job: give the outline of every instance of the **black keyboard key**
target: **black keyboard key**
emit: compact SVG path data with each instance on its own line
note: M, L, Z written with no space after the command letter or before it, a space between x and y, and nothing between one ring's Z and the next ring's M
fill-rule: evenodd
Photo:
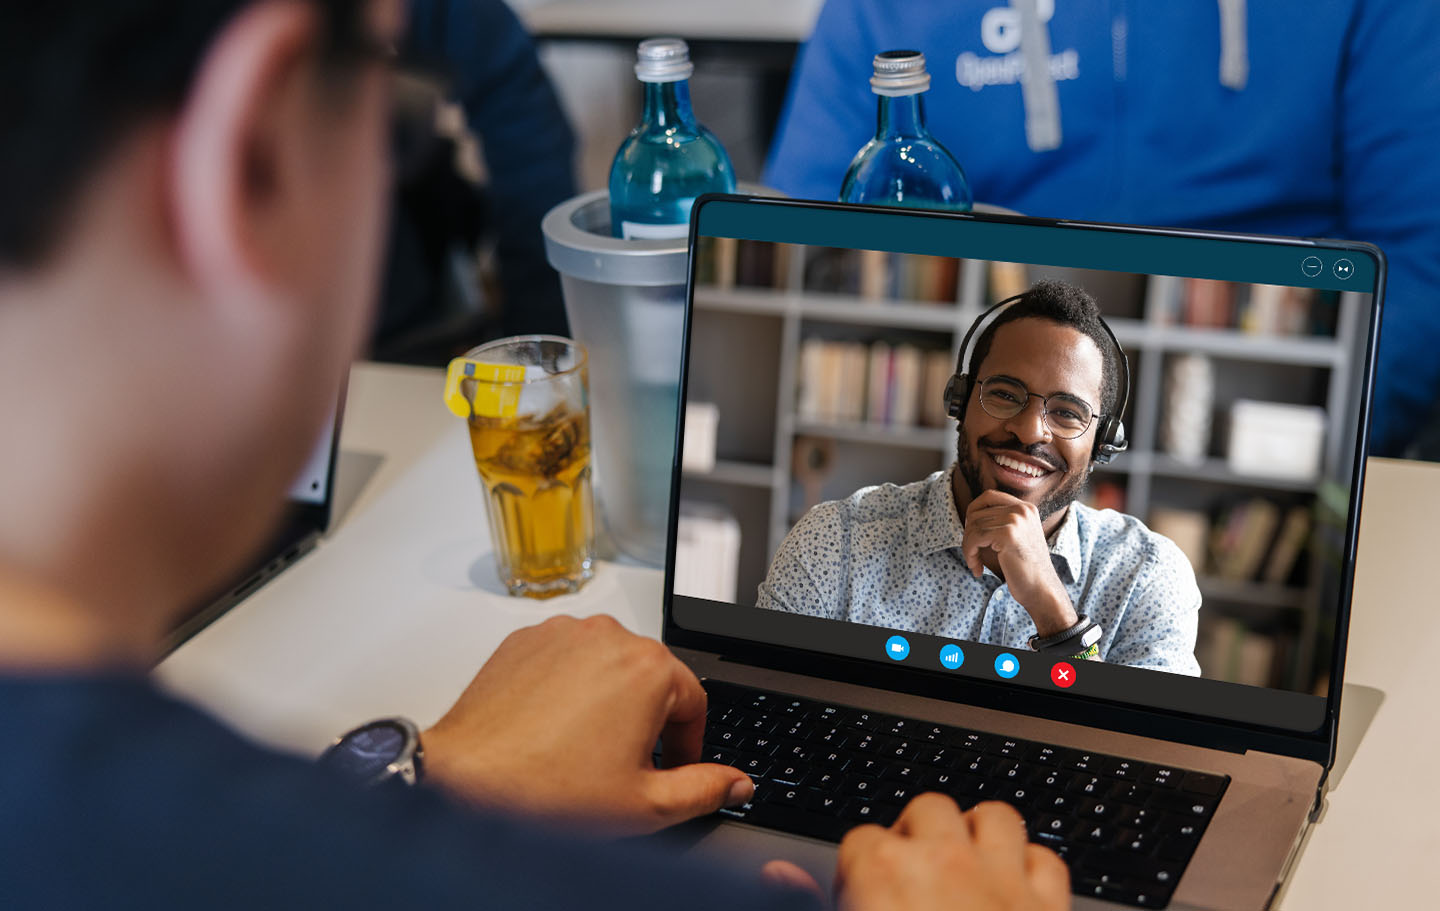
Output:
M818 706L812 713L812 718L819 724L823 726L840 726L848 721L848 713L839 707L829 706Z
M853 760L847 768L849 773L878 777L887 770L887 764L883 759L862 757Z
M917 789L911 786L882 783L875 798L878 801L896 806L903 806L918 793Z
M1127 804L1140 805L1146 804L1154 793L1154 789L1143 785L1123 782L1111 790L1111 796L1115 799Z
M1117 816L1117 823L1128 828L1143 831L1152 831L1162 815L1154 809L1140 808L1123 803Z
M940 744L946 742L948 737L953 733L952 729L937 725L929 725L921 724L912 735L912 739L921 740L935 744Z
M1031 761L1038 765L1049 766L1058 766L1061 760L1061 752L1058 748L1041 745L1036 751Z
M1095 773L1099 773L1102 762L1112 758L1093 753L1073 750L1063 750L1060 755L1060 765L1065 768L1077 771Z
M807 776L809 771L807 767L796 764L777 763L770 771L769 778L780 783L798 786Z
M1146 770L1139 780L1141 784L1159 788L1175 788L1184 774L1182 770L1167 767L1153 766Z
M874 796L881 787L878 779L866 776L850 776L842 783L841 793L853 796L869 798Z
M776 787L769 790L764 802L778 805L801 808L804 791L798 787Z
M808 736L810 729L808 724L803 721L793 721L788 719L781 722L781 726L777 728L776 735L783 739L792 740L804 739Z
M1179 877L1179 868L1175 864L1145 857L1126 851L1092 851L1085 854L1080 865L1086 875L1106 873L1121 877L1140 886L1157 887L1168 890L1173 889Z
M866 800L852 799L842 808L840 816L844 819L865 823L873 823L885 826L892 824L899 814L899 808Z
M889 724L883 724L877 728L879 732L899 738L909 738L913 732L921 726L911 720L900 718L889 719Z
M1061 815L1051 814L1041 814L1035 820L1031 827L1032 832L1041 843L1055 843L1067 841L1077 826L1074 820Z
M910 741L901 741L885 748L880 753L890 760L907 763L914 762L918 757L920 750L920 746Z
M1119 849L1136 853L1148 855L1154 851L1158 843L1158 839L1155 835L1130 829L1123 829L1117 837L1116 845Z
M811 746L793 741L786 741L782 740L772 754L777 760L807 763L812 761L817 751Z
M1195 849L1198 839L1172 835L1161 840L1155 854L1162 860L1181 863L1188 861Z
M824 815L837 816L846 798L836 793L813 789L807 789L803 801L803 806L810 811Z
M850 761L847 755L841 752L831 750L817 752L814 761L817 766L828 770L839 771L845 769Z
M964 758L956 767L956 770L966 774L984 776L990 775L995 765L994 761L987 757L972 754Z
M841 783L844 778L843 774L837 771L818 769L809 773L801 783L807 787L815 788L837 793Z
M1072 778L1067 790L1084 797L1097 798L1107 797L1114 786L1113 781L1094 775L1079 773Z
M990 745L989 752L1014 760L1025 760L1030 758L1038 752L1038 746L1028 741L1008 739L1001 739Z
M1156 828L1158 834L1166 836L1176 836L1187 839L1198 839L1203 822L1192 819L1187 819L1183 817L1171 817L1162 821Z
M997 788L994 798L1010 804L1024 815L1028 813L1035 796L1035 792L1027 786L1002 785Z
M1118 811L1118 805L1109 801L1092 799L1088 798L1082 801L1077 811L1077 817L1083 821L1111 819Z
M921 749L916 759L917 763L937 768L949 768L959 757L959 752L947 747L937 746L931 746Z
M1181 791L1212 797L1219 796L1225 786L1226 781L1225 777L1201 773L1191 772L1186 774L1180 786Z
M894 764L889 766L884 770L882 778L887 781L905 784L914 787L918 787L925 776L927 770L923 770L920 766L900 764Z
M838 727L823 727L817 729L806 738L821 749L839 749L848 743L852 734L845 729Z
M1034 780L1036 785L1042 788L1058 790L1067 787L1073 777L1073 773L1057 768L1043 767L1037 774Z
M701 761L729 765L734 765L738 755L735 751L719 747L707 747L702 752Z
M874 732L879 730L893 720L879 713L869 712L856 712L851 715L847 722L848 726L869 732Z
M1037 796L1033 804L1035 808L1044 812L1054 814L1072 814L1079 801L1074 796L1052 791L1041 791Z
M767 716L750 716L739 728L757 734L769 734L774 732L779 726L776 721Z
M1109 826L1099 823L1084 823L1077 828L1075 835L1076 840L1095 845L1107 845L1114 836L1115 830Z
M968 751L979 752L987 750L996 738L977 732L956 730L949 738L949 745Z
M1102 775L1124 781L1135 781L1145 770L1145 765L1136 761L1121 759L1111 759L1102 763L1100 770Z
M921 780L922 788L949 793L956 784L960 777L959 773L947 771L932 771L925 774Z
M723 729L713 733L707 732L706 742L715 746L728 748L734 750L744 749L748 746L750 738L739 730L731 729Z
M1209 816L1215 802L1212 798L1172 791L1160 791L1152 796L1149 806L1170 812L1185 818L1203 819Z
M761 736L751 737L749 745L746 748L748 752L773 756L778 746L778 741L772 737Z
M852 824L842 821L838 816L773 804L759 804L743 818L745 822L786 832L834 842L838 842Z
M774 763L771 758L762 754L752 754L746 753L740 755L736 766L753 777L764 777L768 775Z

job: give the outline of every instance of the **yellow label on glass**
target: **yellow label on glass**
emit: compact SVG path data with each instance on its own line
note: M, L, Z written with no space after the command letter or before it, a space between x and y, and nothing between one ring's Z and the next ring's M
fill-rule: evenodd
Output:
M526 369L523 365L506 365L488 364L461 357L453 359L448 366L444 397L447 405L453 413L462 418L479 417L513 417L517 412ZM473 381L474 391L473 398L468 400L463 393L463 382L466 378Z

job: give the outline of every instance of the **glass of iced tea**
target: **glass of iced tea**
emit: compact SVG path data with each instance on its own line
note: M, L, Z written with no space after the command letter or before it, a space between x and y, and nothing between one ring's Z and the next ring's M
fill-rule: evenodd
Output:
M594 531L586 350L577 342L553 336L523 336L492 341L449 363L445 395L450 410L467 419L474 457L484 490L498 572L510 595L543 598L578 590L593 574Z

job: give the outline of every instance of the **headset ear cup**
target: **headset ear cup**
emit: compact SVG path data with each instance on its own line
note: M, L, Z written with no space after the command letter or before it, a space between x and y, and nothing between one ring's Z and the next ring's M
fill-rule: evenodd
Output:
M949 415L959 421L963 420L964 413L968 402L970 384L968 374L958 373L953 375L947 383L944 393L947 410Z
M1096 442L1092 457L1092 462L1106 464L1112 461L1114 457L1128 448L1123 422L1116 418L1106 417L1097 430Z

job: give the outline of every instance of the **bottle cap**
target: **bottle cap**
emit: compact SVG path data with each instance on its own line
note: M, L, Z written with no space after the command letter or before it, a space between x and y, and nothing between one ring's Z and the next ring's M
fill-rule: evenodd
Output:
M666 83L686 80L693 74L694 66L690 59L687 42L678 38L652 38L639 43L635 71L639 81L653 83Z
M885 96L903 96L928 91L931 79L927 71L923 53L912 50L893 50L876 54L873 60L873 73L870 83L874 94Z

